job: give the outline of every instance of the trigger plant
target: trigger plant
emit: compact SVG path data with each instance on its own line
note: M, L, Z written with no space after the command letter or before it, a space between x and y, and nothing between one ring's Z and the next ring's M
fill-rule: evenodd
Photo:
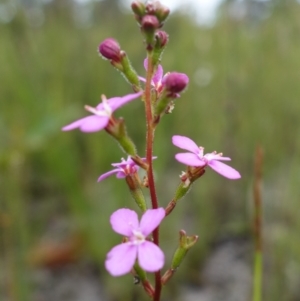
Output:
M168 33L162 30L170 11L158 1L149 2L133 1L131 7L141 33L140 45L144 47L146 58L139 63L145 68L145 75L137 73L133 67L126 52L115 38L109 37L102 42L98 48L100 56L111 64L117 71L116 76L121 73L127 82L129 87L124 96L113 96L109 98L103 95L100 103L94 106L86 104L85 108L89 115L72 122L62 128L63 131L79 130L85 133L93 133L103 130L115 139L123 152L117 160L124 155L120 163L111 163L113 169L102 174L98 179L99 185L104 185L103 180L114 175L109 181L124 181L128 187L130 193L124 197L124 208L115 208L110 217L110 223L113 231L121 235L120 243L107 251L106 259L103 258L104 265L108 273L115 278L131 273L140 281L147 295L154 301L160 301L163 286L167 285L169 281L183 261L188 252L193 252L192 248L198 240L198 234L189 235L178 225L177 233L168 232L170 236L179 238L173 257L166 261L164 251L161 247L160 234L160 228L164 226L164 221L173 211L178 201L183 198L192 187L193 183L199 180L205 173L208 168L228 179L235 180L241 177L239 172L223 162L232 160L218 152L204 153L204 148L198 145L190 138L174 134L171 141L165 141L183 150L175 155L175 160L184 165L186 169L180 176L180 180L169 204L164 203L157 194L157 185L154 175L153 159L159 161L159 154L153 154L154 134L157 127L162 126L160 122L162 118L172 118L168 115L173 112L174 107L180 107L182 98L189 82L189 77L185 73L174 71L164 73L162 65L162 56L169 39ZM139 109L145 120L145 146L142 150L138 150L134 141L127 132L127 120L119 117L122 112L122 106L127 105L134 101L139 103ZM128 209L126 205L131 206L133 200L137 211ZM148 274L153 274L154 278L148 281ZM199 142L202 137L193 137ZM140 178L142 172L144 177Z

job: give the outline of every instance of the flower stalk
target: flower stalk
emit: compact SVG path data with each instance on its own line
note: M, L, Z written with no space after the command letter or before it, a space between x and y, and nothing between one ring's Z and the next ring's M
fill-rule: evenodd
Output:
M254 255L253 280L253 292L252 301L262 301L262 280L263 272L262 274L263 266L263 249L262 226L262 198L261 194L262 178L263 152L262 147L257 147L256 152L255 158L254 173L255 176L253 188L254 202L254 216L253 225L254 239L255 251Z
M144 212L147 210L147 207L145 199L139 183L140 182L137 174L132 175L128 176L125 178L131 194L134 200L143 213Z
M147 175L152 207L154 209L158 208L158 203L154 178L153 171L153 162L152 164L153 149L154 129L152 120L153 120L152 108L151 95L151 83L153 71L153 67L152 62L150 57L148 55L148 64L146 78L145 92L144 96L145 100L145 111L147 127L146 126L147 131L146 136L146 157L148 165ZM159 301L161 292L161 274L159 270L155 274L155 291L153 301ZM159 247L159 225L153 232L153 242Z

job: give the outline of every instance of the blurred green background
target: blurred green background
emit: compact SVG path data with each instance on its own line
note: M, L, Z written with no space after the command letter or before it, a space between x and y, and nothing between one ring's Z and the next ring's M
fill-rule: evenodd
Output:
M86 104L93 106L99 103L101 93L111 97L131 93L131 89L119 73L97 55L97 46L107 37L115 37L127 53L138 73L143 75L144 46L138 27L131 13L112 0L91 2L83 5L68 0L15 2L6 0L0 2L0 268L1 281L0 299L18 301L39 300L35 293L38 288L32 276L40 269L56 269L60 266L88 264L93 267L107 300L142 300L142 289L133 286L131 277L112 278L103 268L106 252L121 239L110 228L109 215L121 206L135 208L124 182L111 178L97 184L97 177L111 168L110 163L119 161L123 154L113 139L104 132L85 134L78 131L61 132L61 127L86 114L82 107ZM213 243L224 237L247 237L250 241L253 213L253 166L255 150L259 144L264 150L263 194L265 263L263 301L300 301L300 212L299 207L300 157L300 4L296 1L251 1L225 1L219 8L216 23L212 26L199 26L191 15L175 13L170 16L164 28L170 35L170 42L164 53L162 63L165 71L185 72L190 78L189 89L177 100L174 112L163 118L155 136L155 171L161 205L165 206L171 199L179 180L178 176L185 167L174 161L174 155L178 150L170 144L172 135L177 134L189 136L209 152L217 150L232 158L231 165L242 173L242 180L230 181L209 170L195 185L189 194L168 219L162 232L163 246L169 259L177 245L178 230L186 229L189 234L198 234L200 239L170 284L171 290L166 288L165 296L175 296L180 284L201 285L200 270L210 252ZM136 100L116 113L126 119L128 130L143 157L145 137L144 110L141 102ZM244 300L250 300L250 296L244 296Z

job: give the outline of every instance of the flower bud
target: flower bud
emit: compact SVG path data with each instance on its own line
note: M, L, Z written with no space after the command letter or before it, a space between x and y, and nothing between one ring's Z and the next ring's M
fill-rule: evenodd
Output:
M180 236L179 241L179 246L175 252L173 256L171 267L171 269L175 270L179 267L183 260L186 254L190 248L194 246L198 239L198 237L197 235L187 236L186 232L184 230L180 230L179 235Z
M155 15L159 21L160 25L160 28L163 24L163 23L167 18L170 12L170 11L166 6L162 5L159 1L154 1L156 2L151 2L146 5L146 13L151 15Z
M159 64L161 60L161 56L168 42L168 34L164 31L158 30L155 32L154 39L154 44L152 56L152 62L155 67Z
M156 41L155 48L160 48L160 49L165 47L168 42L169 35L168 37L168 34L164 31L160 30L156 32L155 37Z
M163 88L156 103L155 110L154 109L155 121L156 125L159 121L159 119L162 115L163 114L172 112L171 111L174 106L175 105L170 102L174 99L180 97L179 93L183 91L187 85L189 80L188 76L187 75L182 73L172 72L173 73L166 74L163 79L162 82L162 86Z
M157 1L154 3L155 7L155 14L159 21L160 21L161 25L167 18L170 12L169 8L168 8L160 3L161 2Z
M121 60L121 56L120 52L121 52L120 46L117 41L112 38L108 38L101 43L98 48L99 53L105 58L112 61L116 62L120 62Z
M189 79L187 75L183 73L171 72L168 76L164 78L163 83L164 86L166 91L172 94L176 94L182 92L186 87L189 81Z
M151 50L153 49L153 45L155 41L154 34L155 36L155 32L159 26L159 22L156 16L152 15L145 15L142 19L140 25L141 23L141 30L143 33L145 37L145 41L147 46L147 50Z
M144 4L145 3L143 3L139 1L133 1L131 5L131 8L134 13L139 17L143 17L144 16L146 12L146 8Z
M146 6L146 13L150 15L155 15L156 9L156 3L152 2L148 2Z
M152 15L145 15L142 19L141 26L142 30L147 32L151 31L152 32L159 27L159 22L156 16Z

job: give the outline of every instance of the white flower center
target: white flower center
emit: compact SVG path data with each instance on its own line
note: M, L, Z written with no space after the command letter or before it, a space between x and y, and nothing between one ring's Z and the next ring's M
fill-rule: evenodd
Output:
M224 155L222 154L224 153L218 153L215 151L211 152L213 153L208 153L204 155L203 156L203 152L204 148L202 148L202 157L199 158L207 163L211 161L212 160L217 160ZM200 152L201 154L201 149Z
M127 175L133 174L137 172L138 169L135 164L131 161L130 162L130 158L129 156L127 160L126 161L123 157L121 160L122 160L121 164L122 163L126 166L120 167L123 172Z
M204 155L204 147L199 146L199 150L197 156L198 154L199 159L205 162L206 164L208 160L207 159L206 155Z
M103 117L111 117L112 113L112 108L110 107L106 98L105 95L101 95L102 101L102 107L103 108L99 109L86 105L85 108L86 110L98 116Z
M141 232L142 231L137 230L133 230L133 234L132 241L134 245L138 245L143 243L144 242L146 238Z

